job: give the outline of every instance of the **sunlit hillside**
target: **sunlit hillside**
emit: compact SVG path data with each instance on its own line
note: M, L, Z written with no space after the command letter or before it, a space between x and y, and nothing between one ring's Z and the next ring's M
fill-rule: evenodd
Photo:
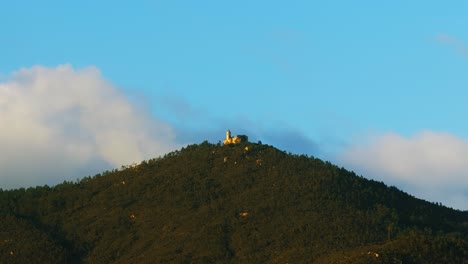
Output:
M189 146L161 157L82 179L78 182L67 182L51 187L46 186L0 192L0 263L314 263L468 263L468 212L459 211L418 199L395 188L360 176L314 157L290 154L267 145L245 142L229 145L204 143Z

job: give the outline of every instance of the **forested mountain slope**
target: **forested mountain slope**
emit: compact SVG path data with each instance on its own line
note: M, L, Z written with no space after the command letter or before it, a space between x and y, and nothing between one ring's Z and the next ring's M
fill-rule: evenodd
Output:
M267 145L248 143L222 146L204 142L198 145L192 145L162 157L83 179L75 183L66 182L53 187L40 187L0 192L0 263L314 263L468 263L468 213L455 210L418 199L385 184L360 177L344 169L312 157L289 154Z

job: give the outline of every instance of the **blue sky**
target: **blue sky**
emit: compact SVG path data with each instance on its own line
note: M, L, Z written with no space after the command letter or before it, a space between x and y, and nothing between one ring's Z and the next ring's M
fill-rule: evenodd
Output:
M371 1L233 1L8 1L0 5L0 107L4 127L19 123L18 129L44 129L44 139L59 135L62 142L76 142L72 147L50 151L39 138L31 143L34 147L14 145L15 140L0 140L10 148L50 154L51 159L69 152L70 164L57 171L41 168L40 173L56 177L28 179L29 171L15 171L14 166L0 172L7 183L4 188L50 183L95 173L104 168L137 162L190 143L221 140L226 129L295 153L307 153L349 168L366 177L384 181L423 198L466 210L468 201L468 125L464 120L468 98L468 34L466 30L468 3L461 1L394 1L387 3ZM117 121L105 126L82 113ZM72 137L70 125L75 119L84 120L74 131L84 131ZM17 142L25 142L13 128L2 137L17 135ZM109 137L126 143L115 150ZM58 98L70 104L63 106L49 103ZM132 148L132 155L110 155ZM127 130L126 123L141 128L139 132ZM4 153L0 163L11 164L11 159ZM91 96L102 108L88 103ZM37 80L45 80L46 89ZM78 156L82 162L70 162ZM28 159L38 161L32 153ZM82 90L82 84L92 88Z

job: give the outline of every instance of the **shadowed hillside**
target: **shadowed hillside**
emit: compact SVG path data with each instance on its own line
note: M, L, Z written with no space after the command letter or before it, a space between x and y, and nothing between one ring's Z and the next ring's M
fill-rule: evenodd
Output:
M0 192L0 213L2 217L0 228L0 251L2 263L267 263L468 263L468 213L454 210L418 199L380 182L368 180L344 169L312 157L288 154L270 146L245 142L234 145L216 145L204 142L166 155L162 157L83 179L76 183L67 182L53 187L40 187Z

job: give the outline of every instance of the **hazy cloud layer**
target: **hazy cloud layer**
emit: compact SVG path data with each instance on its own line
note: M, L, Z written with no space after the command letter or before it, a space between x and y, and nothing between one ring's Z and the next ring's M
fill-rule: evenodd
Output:
M264 139L264 142L271 144L276 147L282 150L296 154L308 154L317 155L317 153L320 153L320 146L308 138L302 133L298 130L279 130L273 131L262 134L262 138Z
M457 52L464 56L468 58L468 46L462 41L454 36L447 34L439 34L437 35L436 36L436 40L444 44L450 45L455 48Z
M468 166L468 140L446 133L441 133L425 131L408 138L397 134L389 133L376 137L361 145L356 145L345 150L339 158L343 166L351 168L360 174L394 184L415 195L428 200L440 202L452 207L468 210Z
M93 67L75 70L69 65L62 65L55 68L39 66L20 70L14 73L6 80L0 81L0 170L0 188L6 188L56 183L68 179L75 179L87 171L95 173L105 168L113 168L161 155L178 147L174 142L174 134L170 126L161 121L157 120L134 105L114 86L103 78L97 68Z

